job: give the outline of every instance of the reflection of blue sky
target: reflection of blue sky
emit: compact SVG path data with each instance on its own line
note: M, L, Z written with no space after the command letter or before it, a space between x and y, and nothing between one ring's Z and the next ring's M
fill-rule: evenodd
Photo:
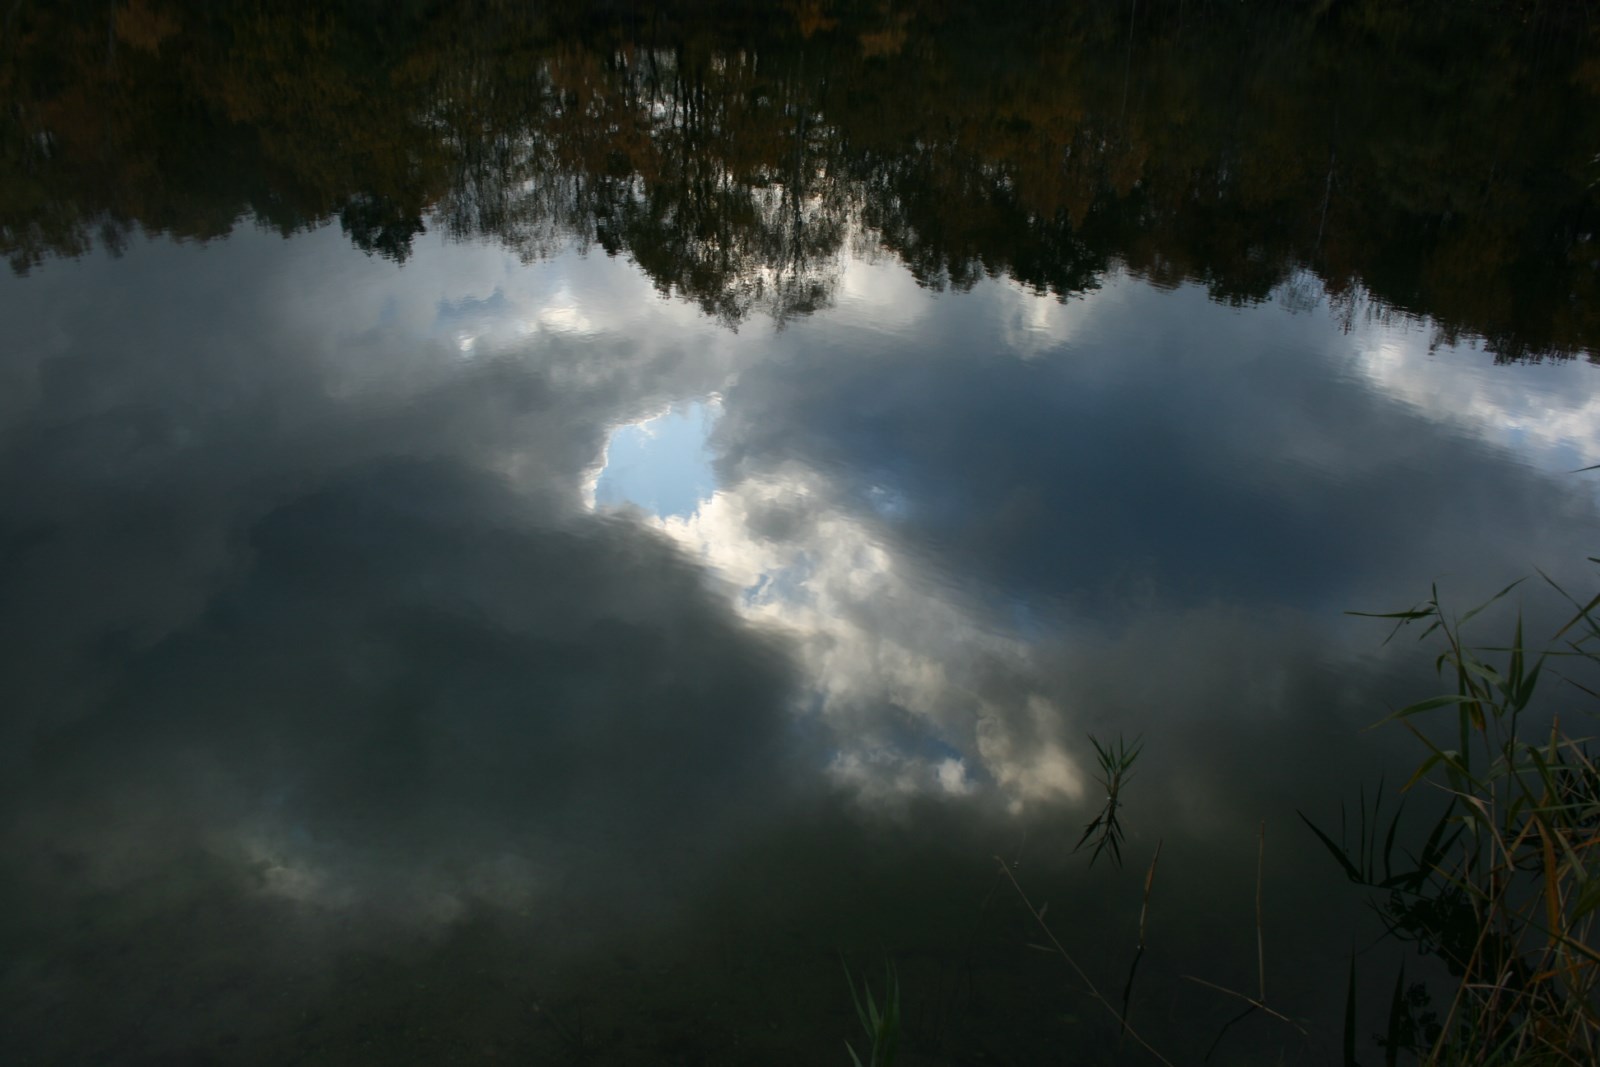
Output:
M606 463L595 485L594 502L600 507L631 503L661 518L690 516L716 489L708 440L716 416L715 402L695 402L640 422L619 427L611 433L606 450Z

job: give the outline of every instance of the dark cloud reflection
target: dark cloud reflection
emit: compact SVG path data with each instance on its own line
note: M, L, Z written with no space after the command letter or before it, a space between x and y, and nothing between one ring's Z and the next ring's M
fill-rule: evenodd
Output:
M1252 856L1250 828L1394 764L1393 745L1355 732L1418 680L1399 653L1365 657L1382 635L1339 625L1344 608L1390 606L1454 567L1481 583L1583 559L1594 503L1553 476L1550 448L1507 441L1490 391L1456 400L1409 351L1373 362L1395 331L1349 337L1319 312L1237 311L1121 278L1089 300L1061 305L995 282L935 298L884 265L845 264L838 308L771 333L730 333L655 293L625 262L566 256L532 268L473 245L421 248L403 270L359 256L328 230L284 242L247 235L204 249L149 243L10 281L0 299L18 332L0 359L0 477L0 697L3 707L3 1042L34 1062L472 1062L497 1056L557 1062L819 1062L853 1026L835 951L898 952L924 1011L953 1014L951 1045L1027 1063L1059 989L1013 961L1026 931L998 912L973 926L996 852L1028 847L1031 881L1105 919L1082 933L1087 948L1117 952L1129 886L1089 881L1067 851L1093 802L1084 734L1148 736L1129 854L1168 840L1170 973L1218 963L1208 924ZM647 451L652 418L700 402L719 486L685 515L593 504L619 426ZM1310 844L1274 822L1275 904L1285 917L1339 910ZM1340 969L1313 965L1288 992L1312 1014L1337 1001ZM1180 1046L1216 1004L1168 1010ZM1298 959L1331 959L1319 933L1289 938ZM1010 1008L985 1015L970 974Z
M953 301L935 304L916 332L928 346L868 360L847 344L816 345L801 359L768 363L741 379L720 432L726 481L761 480L788 462L826 471L832 500L874 522L899 550L924 559L929 569L973 586L1010 623L1019 609L1045 616L1125 618L1158 605L1180 609L1219 602L1335 613L1412 595L1438 574L1463 574L1474 596L1480 584L1526 572L1530 562L1565 569L1584 555L1581 534L1594 515L1594 500L1580 480L1530 472L1530 456L1450 418L1448 395L1430 410L1411 407L1375 387L1351 366L1379 337L1346 338L1321 311L1296 316L1269 306L1246 316L1209 302L1198 288L1164 294L1124 281L1110 300L1065 304L1058 317L1090 325L1028 359L998 346L1007 302L994 293L976 308Z
M670 917L726 850L790 803L796 745L786 735L794 678L784 650L746 629L672 543L636 523L597 516L581 507L580 483L612 420L651 398L648 376L632 375L623 394L604 373L577 375L586 356L553 336L530 363L491 358L455 369L437 341L392 329L356 346L389 362L389 381L352 392L295 337L304 319L275 323L265 305L210 320L203 297L220 276L253 290L301 249L250 243L207 251L211 274L156 246L143 263L182 327L140 310L137 294L95 288L96 260L45 293L53 303L6 358L39 386L6 427L0 461L10 490L0 563L7 780L4 786L6 992L6 1043L43 1059L143 1062L279 1032L288 1008L261 1003L279 981L296 989L294 1011L328 1011L330 968L353 953L390 953L426 982L434 951L461 951L483 922L539 931L540 966ZM75 312L102 292L144 324L131 332ZM264 1046L233 1054L278 1063ZM225 324L227 344L206 343Z
M327 896L402 894L419 879L470 896L475 885L440 872L469 870L475 857L508 855L543 870L563 860L542 853L541 843L605 841L647 869L668 837L734 812L774 784L779 705L786 691L782 657L742 632L705 597L697 575L665 545L625 526L592 521L585 530L535 524L502 485L454 464L403 462L375 464L271 511L247 531L248 561L193 621L122 664L96 711L49 735L30 775L35 808L21 823L73 852L77 833L105 828L100 816L78 826L81 781L91 767L99 800L120 808L128 796L198 823L206 835L276 842L286 863L329 864Z

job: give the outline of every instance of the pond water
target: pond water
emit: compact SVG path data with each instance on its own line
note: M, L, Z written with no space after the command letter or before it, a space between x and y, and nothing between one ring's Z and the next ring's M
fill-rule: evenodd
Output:
M1332 828L1362 790L1391 799L1421 751L1405 731L1364 727L1436 689L1431 647L1346 612L1407 608L1430 590L1463 609L1536 568L1588 597L1600 458L1600 36L1578 14L1357 3L1271 12L1204 2L976 11L945 3L581 6L559 14L494 3L240 5L137 1L13 7L4 41L0 243L15 269L0 282L0 848L0 1042L10 1063L344 1063L843 1064L864 1047L844 967L882 993L890 965L902 990L902 1064L1153 1063L1045 940L1021 893L1133 1029L1174 1063L1339 1062L1353 955L1362 1057L1373 1060L1399 953L1296 811ZM1073 848L1106 799L1092 740L1143 744L1120 800L1121 860ZM1550 633L1562 604L1529 585L1511 605ZM1270 1008L1228 1025L1262 991Z

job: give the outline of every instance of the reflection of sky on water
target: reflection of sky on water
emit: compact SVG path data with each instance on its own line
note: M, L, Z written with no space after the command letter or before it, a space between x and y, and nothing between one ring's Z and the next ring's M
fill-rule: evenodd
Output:
M1418 328L1364 321L1345 334L1317 311L1293 315L1271 306L1244 314L1208 303L1197 289L1162 294L1125 278L1063 303L992 282L964 295L922 293L893 264L854 262L843 272L837 313L798 322L781 334L729 334L655 292L622 262L571 256L529 268L492 249L450 244L424 251L402 272L354 255L325 233L281 247L248 239L204 251L226 315L209 326L137 313L132 333L180 361L192 335L235 337L239 347L204 357L229 390L307 421L305 439L368 430L360 461L387 454L450 455L497 472L538 496L639 506L654 524L738 586L740 613L786 630L846 736L864 740L834 762L852 778L949 782L941 758L910 772L890 753L888 719L908 715L927 726L934 744L1026 795L1072 782L1065 758L1033 775L981 755L1042 747L996 740L1048 696L1019 689L1001 712L960 671L978 652L1022 662L1042 636L1123 603L1171 606L1227 598L1322 610L1385 595L1417 569L1482 556L1484 531L1431 536L1432 564L1396 552L1392 536L1426 522L1383 511L1414 492L1448 494L1428 463L1478 463L1481 478L1511 479L1519 466L1566 471L1600 451L1585 366L1492 368L1475 352L1433 348ZM197 445L220 398L178 391L144 365L130 377L102 353L73 357L96 377L98 403L167 413ZM67 274L110 272L94 261L15 284L72 298ZM276 370L217 371L252 348L271 351ZM264 301L243 300L241 273L265 268ZM70 353L79 325L42 318ZM155 246L143 253L183 270L183 255ZM246 470L289 458L234 454ZM205 477L227 482L239 468L218 463ZM105 411L62 415L81 429ZM48 403L75 403L70 389L55 386ZM1524 497L1543 483L1515 474ZM238 320L267 316L252 335ZM305 471L342 462L337 450ZM144 448L152 479L164 469ZM67 364L40 359L39 375Z
M696 403L614 429L606 442L603 467L596 479L593 503L601 508L629 502L658 517L688 517L710 496L715 485L707 439L715 419L716 403L710 402Z
M165 906L132 890L182 870L196 895L264 901L341 922L441 929L483 912L561 916L604 905L637 917L666 914L709 892L720 858L843 795L868 821L967 818L1002 828L1090 805L1084 733L1147 735L1140 799L1167 834L1205 842L1348 782L1332 753L1373 755L1355 736L1387 684L1376 634L1339 613L1407 601L1441 573L1467 598L1537 565L1576 584L1595 510L1565 471L1600 458L1592 366L1498 368L1402 323L1344 323L1319 311L1220 308L1193 287L1163 293L1125 276L1066 304L987 281L967 293L926 294L890 263L848 264L833 312L733 334L659 294L624 260L573 255L530 266L487 246L424 244L404 269L363 257L326 229L289 241L252 233L199 249L151 242L0 282L0 308L13 328L0 360L0 471L9 493L0 526L3 650L4 751L13 914L43 907L42 929L72 929L76 899L126 893L160 917Z
M1348 330L1318 311L1219 308L1195 288L1164 294L1124 277L1069 303L989 282L966 294L925 294L891 263L854 261L842 274L837 312L798 321L781 333L727 333L654 290L619 260L571 256L529 267L491 248L448 244L425 250L401 272L355 255L326 233L284 245L249 238L203 251L208 268L190 308L223 307L214 325L133 310L131 332L172 364L176 377L117 360L80 333L96 320L38 317L31 325L73 356L49 359L35 338L35 376L74 366L95 381L92 395L60 384L34 395L45 412L86 401L110 407L60 411L61 424L88 432L137 406L184 429L159 435L171 452L125 451L114 463L146 465L140 477L234 485L184 537L210 539L212 582L227 572L226 527L278 505L258 497L263 479L324 481L333 471L387 456L446 457L488 471L571 517L585 497L607 514L624 502L738 590L730 606L745 620L784 635L819 696L802 701L830 724L833 773L870 796L999 788L1007 802L1082 792L1066 739L1081 732L1038 661L1039 649L1147 614L1236 602L1323 613L1381 602L1446 568L1563 564L1561 525L1533 535L1443 519L1502 489L1531 512L1578 508L1564 486L1519 471L1566 471L1600 451L1585 366L1494 368L1474 351L1438 348L1415 326L1361 320ZM65 312L74 273L109 276L116 268L93 260L12 285L13 294L44 288ZM225 392L200 395L183 384L193 336L233 338L232 349L194 351ZM159 245L134 251L182 273L186 253ZM104 485L92 466L57 472L88 487ZM294 424L299 450L265 445ZM124 607L148 616L173 594ZM1472 468L1471 485L1442 473ZM125 623L158 635L164 622Z

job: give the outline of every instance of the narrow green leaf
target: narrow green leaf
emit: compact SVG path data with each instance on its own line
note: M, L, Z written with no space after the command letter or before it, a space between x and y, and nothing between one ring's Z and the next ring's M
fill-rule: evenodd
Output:
M1508 695L1513 695L1520 691L1522 686L1524 665L1523 640L1523 622L1520 612L1515 625L1514 646L1509 658L1507 675Z
M1527 579L1524 577L1516 579L1493 596L1461 616L1457 624L1458 628L1473 617L1507 595L1510 591Z
M1385 840L1383 848L1383 856L1384 874L1386 883L1392 876L1392 866L1391 862L1398 826L1404 810L1403 803L1392 819Z
M1388 716L1379 722L1384 722L1407 717L1427 711L1447 706L1464 704L1473 702L1475 698L1470 695L1458 694L1452 694L1427 699L1404 707Z
M1488 665L1483 663L1468 655L1463 657L1459 664L1462 669L1487 681L1504 692L1507 685L1506 679L1498 672Z
M1408 791L1418 782L1424 780L1429 771L1440 762L1447 759L1447 753L1435 751L1428 756L1418 767L1402 787L1402 791Z
M1355 864L1351 862L1343 848L1335 843L1330 837L1319 828L1302 812L1297 811L1297 814L1319 839L1343 869L1351 883L1363 884L1364 880L1360 871Z
M1591 631L1596 630L1597 626L1591 614L1600 604L1600 594L1596 594L1588 603L1578 607L1576 614L1556 632L1555 637L1560 637L1581 620L1589 623ZM1568 596L1569 600L1576 606L1576 600ZM1566 596L1565 592L1558 585L1556 588Z
M1512 697L1512 702L1516 710L1520 711L1527 707L1532 698L1539 676L1546 661L1546 657L1541 654L1522 680L1520 685Z

